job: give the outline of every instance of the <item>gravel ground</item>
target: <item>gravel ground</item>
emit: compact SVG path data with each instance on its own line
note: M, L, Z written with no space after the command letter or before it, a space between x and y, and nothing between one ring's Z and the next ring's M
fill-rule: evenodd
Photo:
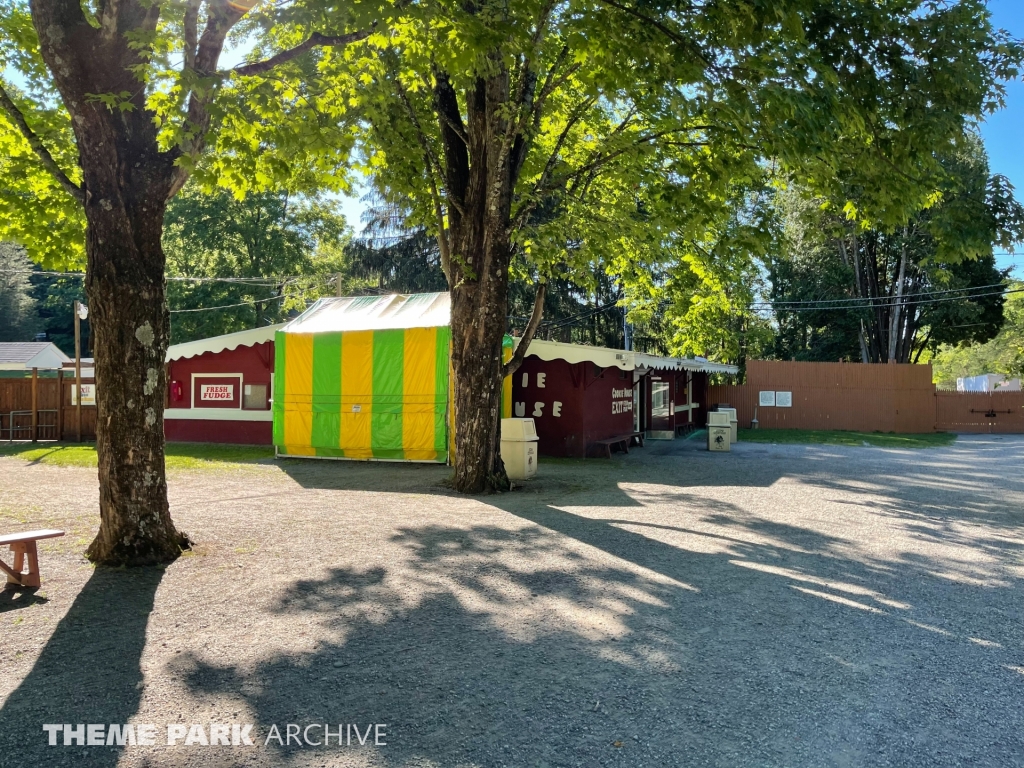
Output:
M945 449L921 450L740 444L732 454L707 454L693 440L653 444L611 461L541 461L541 477L517 492L486 498L460 498L441 487L446 469L419 465L302 462L170 475L172 516L200 545L168 568L127 571L93 569L80 555L97 525L95 470L57 468L0 457L0 531L59 525L70 535L41 545L43 589L0 595L0 764L16 766L782 766L1024 766L1024 656L1020 586L1024 573L1024 437L970 436ZM42 723L156 724L157 747L48 747ZM386 724L385 746L280 746L266 735L289 724ZM254 747L165 746L168 724L253 723Z

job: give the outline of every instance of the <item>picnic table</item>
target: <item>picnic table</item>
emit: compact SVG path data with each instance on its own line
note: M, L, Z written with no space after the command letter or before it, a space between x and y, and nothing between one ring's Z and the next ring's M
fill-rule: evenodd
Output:
M13 568L0 560L0 571L7 573L7 583L27 587L40 587L40 578L36 542L39 540L64 536L65 532L60 530L44 529L0 536L0 546L9 545L14 557ZM24 571L26 559L29 570Z

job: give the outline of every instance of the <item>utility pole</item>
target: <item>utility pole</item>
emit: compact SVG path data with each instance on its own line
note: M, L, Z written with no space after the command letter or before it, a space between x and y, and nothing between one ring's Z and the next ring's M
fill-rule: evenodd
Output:
M341 273L337 273L335 277L336 287L336 297L343 297L343 277Z
M631 326L627 320L627 309L623 306L623 320L624 342L624 348L627 352L632 350L632 337Z
M31 403L32 407L31 420L31 442L35 444L38 440L39 425L38 420L38 368L32 367L32 378Z
M82 403L81 374L81 329L80 325L82 305L76 300L74 303L74 324L75 346L75 382L74 387L76 410L76 438L79 443L82 441Z

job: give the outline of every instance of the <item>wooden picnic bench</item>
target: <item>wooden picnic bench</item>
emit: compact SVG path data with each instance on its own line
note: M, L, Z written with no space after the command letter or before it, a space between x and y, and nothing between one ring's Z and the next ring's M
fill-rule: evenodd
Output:
M27 587L40 587L40 581L36 543L38 540L65 536L65 531L44 529L0 536L0 546L9 545L14 556L13 567L9 566L0 559L0 569L7 574L7 583ZM26 558L28 567L27 572L23 572Z
M643 448L644 442L644 436L642 432L633 432L613 437L595 441L595 444L601 446L605 449L608 458L612 458L611 457L613 447L621 447L623 452L628 453L631 444L635 439L639 446Z

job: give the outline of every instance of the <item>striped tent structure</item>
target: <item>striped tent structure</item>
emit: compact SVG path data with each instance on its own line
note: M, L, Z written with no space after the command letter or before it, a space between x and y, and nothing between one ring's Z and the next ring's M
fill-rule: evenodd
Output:
M276 333L273 408L273 439L278 456L433 462L446 463L449 457L449 408L450 300L448 292L427 294L324 298Z

